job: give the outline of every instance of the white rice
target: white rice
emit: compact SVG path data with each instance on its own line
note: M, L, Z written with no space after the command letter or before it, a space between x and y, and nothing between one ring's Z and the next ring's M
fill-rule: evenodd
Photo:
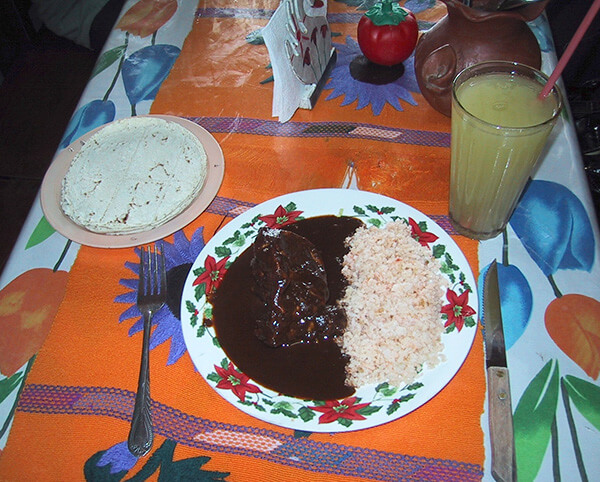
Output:
M430 249L419 244L411 235L411 229L405 222L397 220L382 227L361 227L347 241L351 251L344 258L342 272L350 283L340 303L346 312L348 324L344 333L338 340L342 352L350 357L346 370L346 382L353 387L385 382L398 387L412 382L425 367L432 368L441 362L443 346L441 338L444 329L440 312L448 282L441 274L439 262L433 256Z

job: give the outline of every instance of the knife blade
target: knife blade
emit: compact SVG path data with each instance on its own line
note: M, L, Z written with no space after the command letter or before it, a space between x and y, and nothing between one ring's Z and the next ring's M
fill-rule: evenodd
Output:
M485 344L488 387L489 425L492 457L492 475L496 481L511 482L516 480L516 472L512 410L510 390L510 385L502 320L497 271L497 264L494 259L485 277L483 291L483 308L485 328L484 344Z

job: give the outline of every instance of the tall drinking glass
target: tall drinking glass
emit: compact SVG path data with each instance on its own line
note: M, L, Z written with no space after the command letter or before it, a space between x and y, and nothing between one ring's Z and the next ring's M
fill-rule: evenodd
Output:
M452 94L451 174L450 183L450 219L456 230L463 235L477 239L488 239L496 236L504 229L533 170L562 108L562 96L555 86L545 99L538 97L547 80L546 76L537 70L518 63L493 61L476 64L463 70L454 80Z

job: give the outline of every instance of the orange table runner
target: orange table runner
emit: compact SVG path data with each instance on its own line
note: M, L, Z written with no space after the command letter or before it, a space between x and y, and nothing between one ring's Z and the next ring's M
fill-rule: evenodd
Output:
M181 282L203 245L223 223L250 206L281 194L322 187L341 187L351 165L358 177L358 188L391 196L433 217L445 226L466 255L477 278L477 243L455 234L447 222L449 147L449 120L432 109L409 81L411 73L407 68L405 90L371 94L371 104L359 110L351 97L354 80L346 78L343 95L327 86L314 110L299 110L290 122L282 125L271 117L272 83L261 82L270 76L266 46L249 43L246 37L265 25L275 2L266 2L226 9L225 2L203 3L179 57L152 106L152 113L176 115L189 118L211 131L223 149L227 167L222 188L208 210L183 230L166 239L171 296L168 314L155 329L156 345L151 352L151 381L156 438L151 456L135 460L125 449L137 380L141 341L139 322L133 311L138 256L134 249L106 250L82 247L69 274L65 297L49 334L28 377L5 451L0 458L0 480L70 480L101 475L118 479L139 473L142 478L160 473L165 477L206 475L227 480L351 480L362 479L479 480L483 474L484 452L481 420L485 395L484 359L480 329L463 367L440 393L417 410L397 420L375 428L348 433L324 434L296 432L257 420L224 401L198 374L184 348L178 317ZM329 3L331 25L341 66L355 51L355 23L343 21L353 9L337 2ZM387 101L377 113L377 98L388 98L401 92L400 111ZM367 95L362 87L358 99Z

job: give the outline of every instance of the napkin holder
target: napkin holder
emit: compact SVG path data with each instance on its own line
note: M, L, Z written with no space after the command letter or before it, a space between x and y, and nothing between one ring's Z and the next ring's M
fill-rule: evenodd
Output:
M282 122L288 121L298 108L313 109L336 61L336 55L331 40L331 31L326 17L328 4L324 1L316 2L314 7L308 0L282 0L269 22L262 30L262 35L269 53L274 78L272 115Z
M332 47L329 61L320 78L317 84L311 84L307 90L307 96L303 99L301 101L299 108L310 110L315 106L322 91L330 76L331 72L337 61L337 52Z

